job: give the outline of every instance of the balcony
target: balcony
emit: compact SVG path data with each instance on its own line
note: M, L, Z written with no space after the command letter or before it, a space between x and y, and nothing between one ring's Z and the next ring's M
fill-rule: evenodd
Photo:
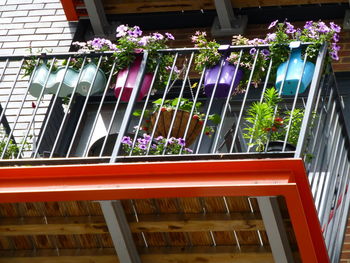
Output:
M267 262L338 262L344 235L350 198L348 191L349 175L348 147L349 142L335 80L326 58L325 46L319 51L310 87L301 93L302 80L297 81L296 92L287 94L282 91L288 80L284 77L277 92L278 102L272 105L268 124L256 130L261 115L249 115L254 106L266 103L266 94L275 85L274 62L270 59L257 88L253 86L252 79L258 69L256 63L259 52L268 46L258 46L255 60L244 84L245 92L238 92L235 83L239 73L237 68L230 74L233 78L226 87L226 96L215 97L220 86L220 75L225 73L225 59L217 67L218 74L206 95L201 88L207 76L205 69L200 73L194 71L194 60L198 49L175 49L157 51L163 55L169 55L173 60L163 87L155 91L155 82L161 69L158 65L150 76L146 70L149 56L142 54L135 75L131 67L125 71L126 76L117 92L126 96L115 96L115 75L100 73L109 60L112 73L115 66L111 53L70 54L43 54L31 57L13 56L0 58L0 86L8 96L1 103L0 120L2 126L0 192L3 202L22 202L84 200L124 200L120 201L101 201L101 209L115 247L121 237L129 249L136 246L129 244L128 233L112 229L121 210L126 212L125 224L133 225L134 241L143 261L157 259L165 263L164 254L170 254L169 258L194 262L200 257L226 261L238 256L241 261L263 258ZM165 226L175 214L179 215L173 221L180 223L193 220L195 227L181 226L179 231L158 228L151 230L150 226L160 220ZM226 222L238 222L242 215L244 223L259 219L262 226L230 226ZM242 56L251 46L224 48L221 53L236 52ZM83 61L80 72L72 70L67 66L70 61L79 58ZM129 254L115 248L121 262L138 262L137 259L128 261ZM35 63L34 72L29 76L23 76L29 59ZM151 88L139 99L139 91L147 79ZM126 78L134 74L135 88L128 90ZM56 71L52 70L56 60L60 64L64 59L68 62ZM183 242L178 246L174 232L181 232ZM213 217L214 225L203 227ZM11 256L5 253L1 255L11 262ZM54 233L49 230L43 230L46 236ZM89 61L95 62L91 69L87 67ZM142 219L148 213L152 220ZM305 71L307 56L302 66ZM162 252L159 246L168 248Z

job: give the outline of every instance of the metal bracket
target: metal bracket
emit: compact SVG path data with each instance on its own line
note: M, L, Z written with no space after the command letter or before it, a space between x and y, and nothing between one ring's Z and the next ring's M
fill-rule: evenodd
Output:
M122 206L121 201L116 200L114 201L100 201L101 208L106 221L107 226L120 262L123 263L141 263L141 260L132 237L132 234Z
M106 28L107 29L109 25L106 16L102 2L103 1L97 0L84 0L85 6L87 10L89 16L90 22L94 32L95 36L105 36L106 32Z
M345 15L343 25L343 29L346 30L350 30L350 9L349 9L345 11ZM350 0L349 3L350 5Z
M248 17L246 16L235 16L233 10L232 5L230 0L215 0L216 9L218 16L214 20L213 25L211 31L213 36L227 36L237 34L243 34L245 30L247 25Z
M290 263L294 262L292 253L283 222L283 219L278 206L278 202L276 197L257 197L259 207L265 227L269 241L272 252L275 262L284 263Z

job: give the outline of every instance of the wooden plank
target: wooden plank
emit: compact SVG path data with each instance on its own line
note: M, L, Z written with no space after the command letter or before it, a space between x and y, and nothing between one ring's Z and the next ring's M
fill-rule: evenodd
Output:
M215 231L227 231L238 230L236 231L245 230L251 231L258 230L264 230L264 225L261 219L255 215L250 213L245 214L243 213L237 213L228 215L224 214L210 215L211 214L204 215L200 214L198 215L194 214L190 215L186 214L184 215L180 215L140 216L139 222L131 222L130 225L132 232L190 232Z
M0 219L0 235L7 236L30 235L60 235L83 234L99 234L108 233L108 229L102 216L98 216L94 217L50 217L46 217L47 221L45 222L43 217L29 217L21 219L17 219L7 218Z
M271 252L265 248L244 248L240 251L231 246L215 247L190 248L186 249L180 248L159 248L142 250L141 258L143 263L163 263L184 262L188 263L213 262L228 262L243 263L272 263L273 261ZM31 263L33 262L40 263L118 263L119 261L116 255L113 255L110 249L91 249L93 250L85 249L76 250L62 249L59 250L60 256L55 255L56 251L57 250L37 251L35 256L32 255L34 251L24 251L0 252L0 263Z
M139 13L168 12L184 11L207 10L214 10L215 8L214 1L210 0L184 0L168 1L170 0L162 1L157 0L149 1L143 1L139 0L129 1L121 0L117 1L113 0L104 0L103 3L105 10L106 14L116 14ZM242 8L272 6L285 6L292 5L315 4L340 3L345 3L349 0L232 0L232 4L233 8Z
M216 9L212 0L181 0L173 1L169 0L163 1L110 1L109 0L103 2L105 9L106 14L115 14L138 13L142 13L165 12L187 11L196 10L211 10Z
M176 215L178 214L160 215L139 215L139 222L129 222L132 233L148 232L152 233L159 232L192 232L215 231L246 231L265 230L262 219L258 216L250 213L235 213L230 215L222 214L214 215L192 214ZM4 218L0 219L0 236L38 235L60 235L83 234L101 234L108 233L108 229L102 216L95 216L93 217L47 217L45 222L43 217L13 218Z

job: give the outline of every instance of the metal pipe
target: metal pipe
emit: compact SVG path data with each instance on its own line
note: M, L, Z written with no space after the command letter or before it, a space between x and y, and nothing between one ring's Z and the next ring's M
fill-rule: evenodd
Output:
M121 147L121 142L123 137L127 130L130 123L130 117L132 114L137 97L138 93L141 88L142 83L146 69L146 65L148 57L148 53L146 50L143 55L143 59L142 60L137 78L135 82L137 88L133 89L132 93L131 94L129 102L125 111L125 113L118 135L113 151L111 156L110 163L114 163L116 160L118 154Z

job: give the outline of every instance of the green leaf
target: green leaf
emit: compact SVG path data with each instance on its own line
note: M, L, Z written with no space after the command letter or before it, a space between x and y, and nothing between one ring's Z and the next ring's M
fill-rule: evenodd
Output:
M136 110L133 112L133 116L140 117L142 113L142 110Z
M221 120L221 118L218 114L214 114L209 116L209 120L210 120L215 124L219 124Z

